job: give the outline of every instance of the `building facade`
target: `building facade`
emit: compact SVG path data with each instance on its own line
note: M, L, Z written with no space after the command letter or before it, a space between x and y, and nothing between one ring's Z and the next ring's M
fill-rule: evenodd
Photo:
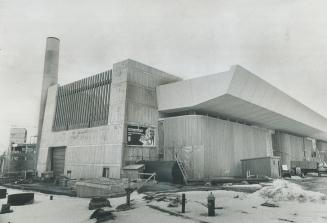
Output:
M174 76L131 60L126 60L113 65L112 69L100 74L62 86L55 85L49 88L47 98L44 121L40 145L37 169L39 174L45 171L54 171L57 175L70 173L73 178L90 178L106 176L113 178L120 178L122 167L140 160L158 160L158 137L157 130L159 114L157 107L156 86L180 80L180 78ZM137 140L138 136L146 135L150 135L151 140Z
M224 177L229 176L237 177L242 175L241 160L254 158L280 156L282 164L290 165L290 161L303 160L322 160L327 150L327 119L318 114L240 66L234 66L228 71L203 77L186 80L129 59L113 65L111 70L62 86L55 84L48 88L38 151L37 171L39 175L46 171L52 171L57 175L68 175L74 178L95 178L99 177L120 178L124 167L142 161L164 160L169 161L178 159L183 162L189 177L194 179Z
M9 145L7 150L2 159L1 172L5 175L11 174L16 175L29 173L33 175L35 171L36 155L36 143L27 142L27 129L23 128L11 128L10 132Z

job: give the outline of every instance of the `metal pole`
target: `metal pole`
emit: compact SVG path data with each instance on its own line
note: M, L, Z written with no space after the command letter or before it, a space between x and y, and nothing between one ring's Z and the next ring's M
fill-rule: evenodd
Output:
M212 195L212 191L208 196L207 199L208 215L209 216L215 216L215 198L213 194Z
M185 204L186 200L185 193L183 193L182 196L182 213L185 213Z
M130 194L131 190L130 185L130 177L128 180L128 186L126 190L126 194L127 192L126 197L126 203L129 207L130 205Z

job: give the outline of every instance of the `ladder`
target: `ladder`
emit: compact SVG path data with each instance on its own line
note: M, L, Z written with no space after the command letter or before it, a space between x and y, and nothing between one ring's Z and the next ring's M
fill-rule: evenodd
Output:
M184 183L187 185L188 183L188 178L183 162L179 159L177 153L176 156L176 161L179 167L179 169L180 169L183 176Z

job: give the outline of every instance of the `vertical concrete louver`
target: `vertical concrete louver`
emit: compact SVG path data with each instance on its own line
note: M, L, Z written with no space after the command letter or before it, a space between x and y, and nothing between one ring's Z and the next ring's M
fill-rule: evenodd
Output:
M44 64L44 68L42 86L41 97L39 115L38 127L37 150L37 156L38 158L38 153L40 146L41 137L44 118L45 107L46 103L48 89L49 87L58 83L58 75L59 53L59 49L60 41L58 38L54 37L48 37L46 41L46 47Z

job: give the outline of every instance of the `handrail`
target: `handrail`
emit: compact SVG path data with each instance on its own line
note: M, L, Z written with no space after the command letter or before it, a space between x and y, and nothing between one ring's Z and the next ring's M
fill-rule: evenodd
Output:
M187 183L188 177L186 171L182 162L181 160L180 162L180 160L177 153L176 152L175 157L176 161L180 169L183 176L183 178L186 185Z
M147 175L151 177L149 177L140 185L137 187L139 188L146 184L147 183L153 178L154 182L156 180L155 177L156 177L156 173L137 173L140 175Z

